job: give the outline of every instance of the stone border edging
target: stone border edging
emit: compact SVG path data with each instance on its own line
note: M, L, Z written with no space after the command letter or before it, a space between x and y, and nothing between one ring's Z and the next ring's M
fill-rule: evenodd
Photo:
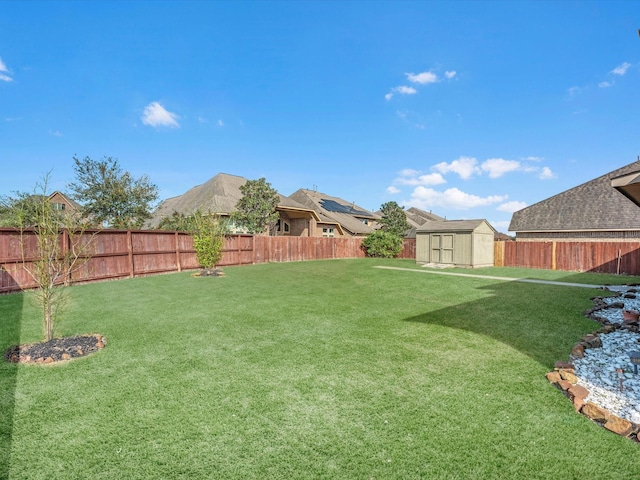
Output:
M554 371L548 372L546 376L550 383L560 389L572 402L575 410L608 430L636 442L640 442L640 425L619 417L609 411L586 400L590 392L584 387L577 384L579 379L575 374L574 363L559 361L554 364ZM600 310L607 308L624 308L624 302L605 303L602 297L592 297L595 306L585 312L585 316L601 324L601 328L594 332L586 335L574 345L569 358L583 358L585 349L602 348L602 341L599 335L613 332L617 330L625 330L636 333L640 332L640 326L638 321L624 321L620 324L611 322L607 319L596 314Z

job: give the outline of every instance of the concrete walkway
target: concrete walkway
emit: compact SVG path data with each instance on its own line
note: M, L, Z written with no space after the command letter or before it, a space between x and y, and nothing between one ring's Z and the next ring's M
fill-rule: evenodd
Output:
M373 267L376 268L421 273L466 277L486 279L503 281L529 283L554 285L559 286L579 287L583 288L600 289L604 287L602 285L598 285L575 283L563 282L544 280L521 278L515 278L472 274L448 272L443 271L423 270L396 267L380 266Z

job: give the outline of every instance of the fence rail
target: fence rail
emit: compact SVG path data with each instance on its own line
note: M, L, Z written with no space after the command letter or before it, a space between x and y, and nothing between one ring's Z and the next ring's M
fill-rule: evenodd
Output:
M593 272L615 274L640 275L640 242L534 242L496 241L494 245L494 266L534 268L579 272Z
M102 230L85 232L86 239L92 238L86 262L67 279L72 283L79 283L173 272L198 268L192 237L188 233L157 230L144 231ZM222 258L218 266L243 265L270 262L282 262L347 258L361 258L365 256L361 246L363 238L355 237L329 238L305 237L274 237L243 235L234 235L226 238ZM37 239L34 231L25 231L23 235L16 229L0 229L0 293L32 288L36 286L28 271L29 264L37 259ZM415 258L415 239L405 239L401 258ZM63 251L70 242L67 233L62 231L59 238Z
M102 230L85 232L86 238L93 237L87 260L68 280L72 283L79 283L198 269L198 264L191 235L183 232L155 230L147 231ZM617 274L640 275L640 242L533 242L495 241L494 246L494 266L500 266ZM271 262L283 262L364 257L361 237L321 238L315 237L278 237L235 235L226 238L220 266L244 265ZM3 228L0 232L0 293L33 288L35 283L28 273L29 263L36 260L37 242L35 232L26 231L22 237L19 230ZM405 239L400 258L416 259L416 239ZM68 247L70 240L67 232L61 232L59 240L63 249Z

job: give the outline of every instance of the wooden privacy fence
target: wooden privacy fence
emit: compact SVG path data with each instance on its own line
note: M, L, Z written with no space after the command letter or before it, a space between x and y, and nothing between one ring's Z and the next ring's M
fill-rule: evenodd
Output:
M192 237L188 233L158 230L150 231L101 230L84 232L85 240L91 242L86 262L67 279L71 283L76 283L132 277L194 269L198 268ZM245 265L257 263L349 258L360 258L365 256L361 246L362 238L356 237L330 238L304 237L274 237L243 235L227 236L219 266ZM0 293L36 287L27 270L30 264L36 259L37 239L34 231L26 231L21 239L20 231L13 229L0 229ZM415 258L415 239L405 239L401 258ZM66 232L61 232L59 239L63 251L70 248L70 238ZM25 253L24 263L21 250L24 246Z
M615 274L640 275L640 242L537 242L497 241L494 245L494 265L499 266L533 268L580 272L593 272Z

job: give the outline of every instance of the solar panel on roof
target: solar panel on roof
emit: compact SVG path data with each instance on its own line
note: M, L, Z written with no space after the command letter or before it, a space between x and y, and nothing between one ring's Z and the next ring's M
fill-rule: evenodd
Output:
M353 215L372 217L370 213L357 209L350 205L341 204L333 200L327 199L321 199L320 202L321 206L326 210L331 212L342 213Z

